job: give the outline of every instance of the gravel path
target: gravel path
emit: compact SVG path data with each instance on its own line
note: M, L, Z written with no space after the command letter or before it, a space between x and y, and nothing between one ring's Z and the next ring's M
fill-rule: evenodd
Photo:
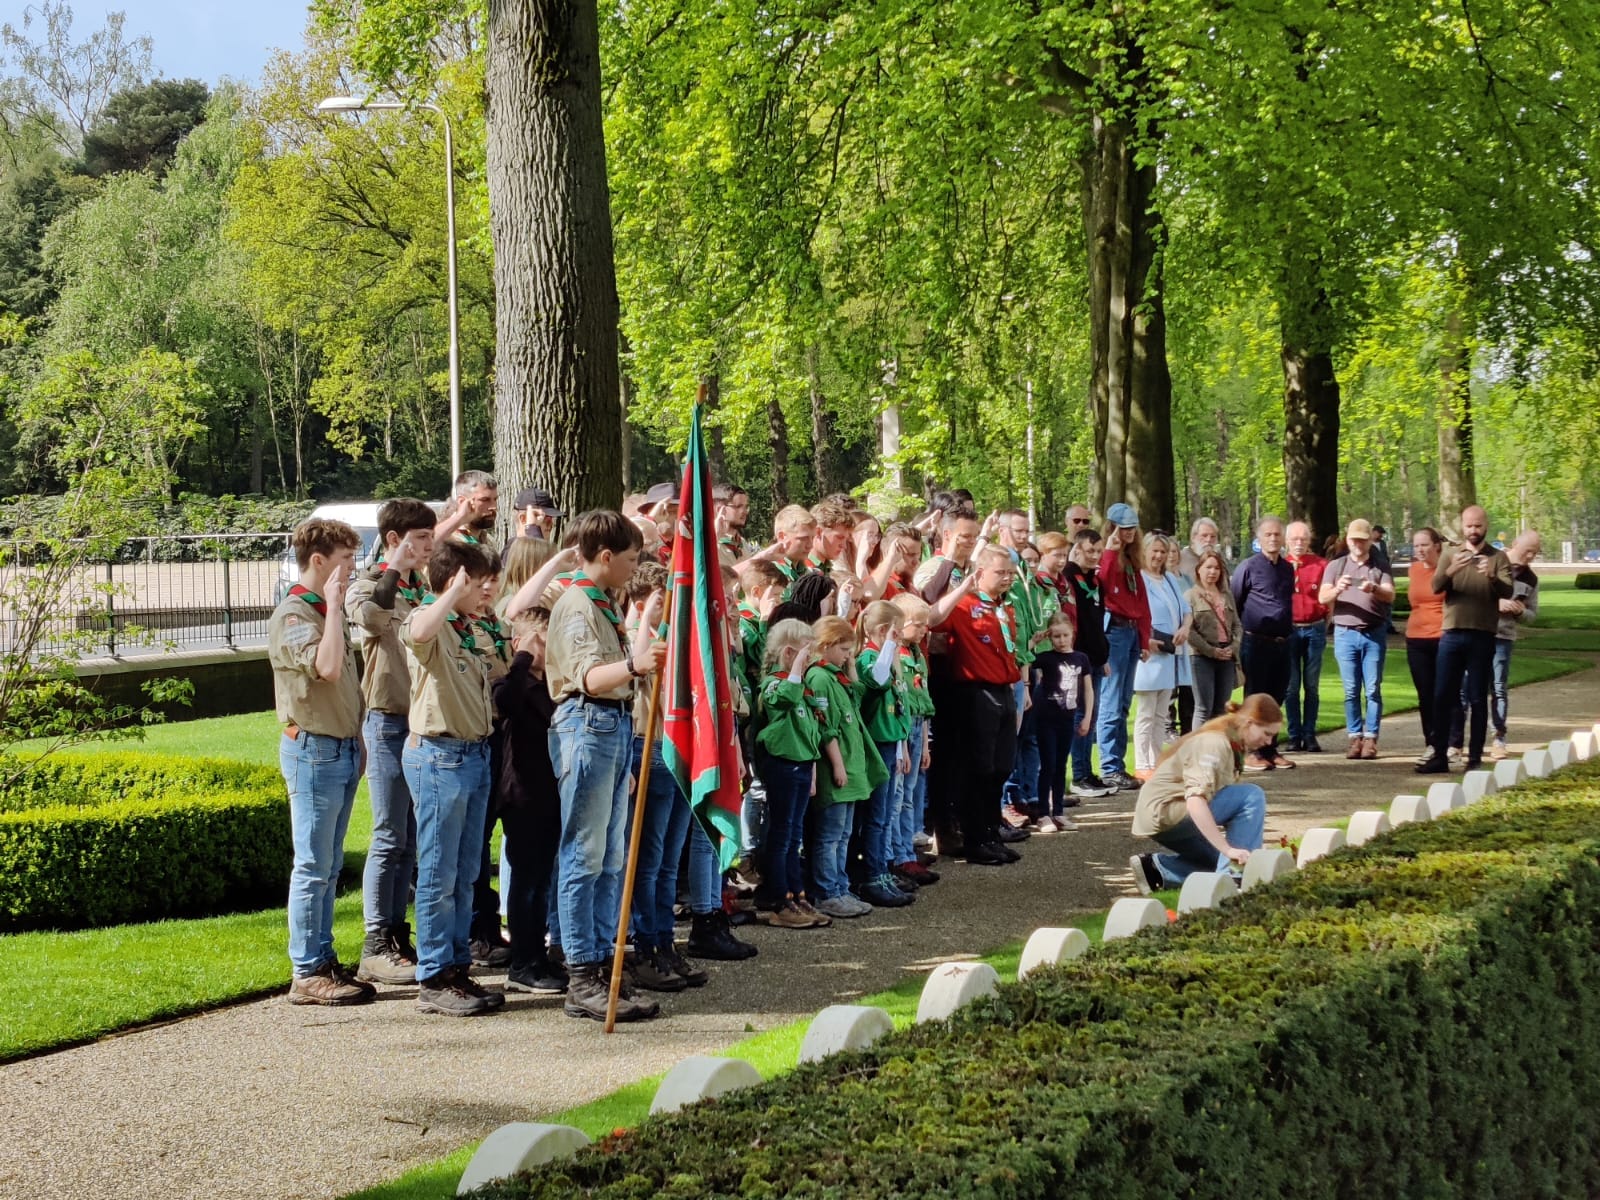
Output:
M1029 841L1022 864L1000 869L944 864L944 881L909 908L815 931L744 930L762 952L747 964L710 964L711 986L665 999L666 1018L604 1036L596 1024L565 1019L556 1000L515 995L500 1016L464 1021L418 1015L405 991L388 991L374 1004L349 1011L294 1008L277 999L245 1004L0 1068L0 1099L7 1135L0 1149L0 1195L100 1200L337 1197L480 1138L496 1126L583 1102L697 1054L886 986L951 957L983 951L1071 913L1103 908L1119 894L1131 894L1126 858L1143 847L1128 834L1129 794L1078 809L1082 832ZM1414 713L1392 719L1377 763L1348 763L1337 753L1297 756L1302 769L1260 777L1270 796L1269 840L1364 807L1385 807L1396 792L1421 790L1409 767L1422 745ZM1591 670L1512 693L1512 748L1528 749L1600 716L1600 671Z

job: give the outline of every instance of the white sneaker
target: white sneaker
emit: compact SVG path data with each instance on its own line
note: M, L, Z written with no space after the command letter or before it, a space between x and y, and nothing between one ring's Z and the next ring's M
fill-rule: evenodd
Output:
M1505 740L1500 737L1496 737L1493 741L1489 757L1493 761L1499 761L1504 760L1507 756L1508 752Z
M1431 748L1425 750L1415 758L1415 764L1419 766L1424 764L1431 760L1433 755Z
M914 836L913 843L915 849L921 851L930 851L933 845L933 839L927 833L918 831Z
M1068 817L1063 816L1052 818L1057 832L1065 832L1078 831L1079 827L1077 823Z
M857 905L853 898L847 895L841 895L820 901L815 906L818 911L831 917L846 919L857 917L864 915ZM871 911L870 906L865 906L867 911Z
M1463 758L1463 752L1461 748L1455 747L1449 747L1447 754L1447 761L1452 764L1459 763Z
M1046 816L1038 819L1034 828L1034 832L1040 835L1050 835L1058 832L1058 823L1056 818Z

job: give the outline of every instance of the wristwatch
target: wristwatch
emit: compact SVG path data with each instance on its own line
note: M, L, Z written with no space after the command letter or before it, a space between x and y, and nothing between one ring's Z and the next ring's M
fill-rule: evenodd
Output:
M624 661L629 673L630 677L635 678L639 677L634 664L631 647L624 645L623 649L624 657Z

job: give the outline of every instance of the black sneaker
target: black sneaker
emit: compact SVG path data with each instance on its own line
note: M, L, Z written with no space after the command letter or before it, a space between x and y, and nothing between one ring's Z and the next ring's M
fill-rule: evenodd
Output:
M1016 844L1027 840L1031 835L1029 830L1021 828L1010 828L1003 823L994 830L994 839L1003 844Z
M513 965L508 971L506 984L507 990L557 996L566 992L568 980L565 970L546 961L536 961L525 965Z
M419 982L418 1008L419 1012L461 1017L481 1015L494 1011L486 998L481 998L463 987L453 971L445 971Z
M1315 736L1309 736L1303 739L1302 750L1307 753L1319 754L1324 752L1320 743Z
M1019 862L1022 858L1021 854L1010 845L1003 842L995 843L1001 856L1005 859L1008 864Z
M493 937L473 937L468 941L472 965L490 968L504 968L509 966L511 961L511 947L496 931Z
M1448 774L1451 768L1449 763L1445 758L1432 757L1414 767L1414 773L1421 775Z
M1103 778L1104 785L1114 791L1139 791L1142 785L1137 779L1124 773L1112 773Z
M999 843L986 843L965 847L964 859L967 863L973 865L1006 865L1012 860L1003 853L1003 849Z
M1133 880L1141 895L1149 896L1164 886L1164 880L1156 866L1153 854L1137 854L1129 858L1129 865Z

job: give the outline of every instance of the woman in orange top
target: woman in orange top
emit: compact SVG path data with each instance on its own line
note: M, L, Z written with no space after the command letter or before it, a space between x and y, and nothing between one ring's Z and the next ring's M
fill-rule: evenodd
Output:
M1431 747L1433 718L1431 699L1434 691L1436 665L1442 629L1444 595L1433 591L1432 578L1442 547L1442 538L1438 531L1430 527L1422 527L1413 533L1413 560L1408 569L1410 612L1405 631L1408 666L1419 700L1419 714L1425 740Z

